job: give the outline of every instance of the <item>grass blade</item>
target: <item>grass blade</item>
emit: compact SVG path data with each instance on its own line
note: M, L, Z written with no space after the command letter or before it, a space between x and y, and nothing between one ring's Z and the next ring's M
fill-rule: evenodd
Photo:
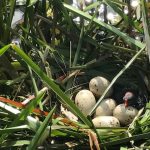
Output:
M37 2L39 1L37 0L30 0L28 7L32 6Z
M12 147L16 147L20 146L29 145L30 141L28 140L18 140L16 141L7 141L0 145L1 148L8 148L8 147L12 149Z
M59 87L59 86L56 85L51 78L50 78L35 64L21 49L17 46L13 44L12 45L11 44L12 48L12 49L16 51L19 56L22 57L22 58L32 69L49 87L59 96L62 103L65 103L68 108L70 108L71 111L81 119L84 123L90 127L91 127L91 123L90 122L78 108L73 102L73 101L69 99L67 95L65 94L64 93Z
M146 139L150 137L150 132L142 134L134 135L131 137L124 138L114 141L109 142L111 141L107 142L105 142L100 145L104 146L117 145L119 144L126 143L132 140L139 141L143 139Z
M28 148L26 149L28 150L32 150L36 149L38 142L42 137L43 139L43 135L44 133L46 128L50 122L52 118L52 116L56 108L56 104L45 119L44 121L39 128L31 142Z
M11 5L10 10L10 14L8 24L10 28L11 24L14 14L16 4L16 0L11 0L10 3L10 7Z
M27 106L24 110L23 109L20 115L19 115L15 122L16 124L17 122L18 121L25 120L27 116L31 113L36 106L37 106L44 96L45 92L46 92L47 88L43 88L40 92L39 90L37 97L32 100Z
M130 19L131 18L126 15L125 14L122 10L123 9L119 9L118 5L116 5L113 1L109 0L104 0L105 3L109 6L122 17L127 25L130 24L135 28L142 33L143 30L134 23L134 20Z
M9 134L13 132L19 131L27 129L29 129L29 126L27 125L22 125L20 126L12 127L10 128L0 129L0 134L9 133Z
M72 20L71 19L68 13L66 8L64 6L61 0L56 0L58 1L54 0L53 2L53 6L57 8L57 10L58 8L60 12L61 11L63 13L64 17L68 23L71 28L73 28Z
M43 89L38 93L37 97L33 100L32 101L26 108L27 109L22 110L22 111L18 117L10 124L10 127L13 127L18 125L24 121L32 111L39 102L43 97L45 92L45 88ZM6 134L2 134L2 136L0 138L0 143L2 143L6 138L9 134L10 133L4 133Z
M7 45L0 49L0 56L4 54L10 47L10 45L11 44Z
M133 44L139 47L139 48L143 48L144 44L139 41L134 39L130 37L125 33L121 32L120 30L115 27L105 23L106 22L101 21L96 18L95 18L93 19L92 17L92 16L82 11L71 6L64 3L64 6L70 11L77 14L82 17L88 20L90 20L94 19L93 20L94 23L98 25L102 26L112 32L116 34L126 41L128 43Z
M147 48L149 57L149 61L150 59L150 31L149 26L150 28L148 18L148 12L146 8L146 4L145 0L141 0L142 7L142 11L143 19L142 18L143 21L144 31L146 43Z

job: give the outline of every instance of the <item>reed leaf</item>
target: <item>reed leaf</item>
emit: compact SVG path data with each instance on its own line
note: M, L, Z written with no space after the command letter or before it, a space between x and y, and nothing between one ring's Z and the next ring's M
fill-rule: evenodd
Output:
M146 43L147 51L148 49L149 61L150 59L150 41L149 43L150 39L150 28L149 30L150 25L149 27L148 13L146 6L146 4L145 0L141 0L142 9L143 21L144 31Z
M6 149L11 148L12 150L12 147L16 147L20 146L20 147L25 145L29 145L30 141L28 140L15 140L17 141L11 140L13 141L6 141L2 144L0 146L2 148L8 148Z
M14 132L23 130L28 129L29 129L29 126L27 125L22 125L14 127L13 127L2 129L0 129L0 135L5 133L9 133L9 134Z
M123 18L125 23L128 25L129 24L133 26L131 27L133 27L142 33L143 31L139 26L134 23L134 20L131 19L126 15L125 14L122 10L122 8L119 8L118 5L116 5L113 1L109 0L104 0L105 3L109 6Z
M78 9L64 3L64 7L65 7L70 11L82 17L83 18L87 19L88 20L92 20L93 18L93 22L98 25L101 26L102 26L112 32L116 34L126 41L127 43L135 45L140 48L143 48L144 44L139 41L132 38L125 33L121 32L120 30L115 27L105 23L106 22L101 21L96 18L94 18L90 15L89 14L82 11Z
M120 144L125 143L127 143L132 140L136 141L140 141L140 140L149 138L150 134L150 132L147 133L134 135L132 137L122 138L118 140L114 141L105 142L100 145L105 146L116 145Z
M7 24L10 28L12 20L14 15L14 13L16 6L16 0L11 0L10 3L10 13L7 23L9 24Z
M38 142L39 141L42 139L43 141L43 135L46 130L47 133L46 129L52 118L52 116L56 108L56 104L45 119L43 123L41 125L37 131L30 144L27 149L28 150L32 150L36 149Z
M6 45L2 48L0 50L0 56L4 54L10 47L10 44Z
M10 127L14 127L22 123L32 111L41 100L43 97L46 89L45 88L43 89L38 93L37 97L33 100L32 101L26 108L27 109L22 110L22 111L19 115L10 125ZM4 133L6 134L2 134L0 138L0 143L2 143L6 138L9 134L10 133Z
M13 50L15 50L18 55L26 62L39 77L59 96L61 102L63 103L76 115L87 125L90 127L91 127L91 123L89 121L84 115L73 102L73 101L68 98L66 94L64 94L64 92L54 83L53 79L47 77L47 75L32 61L19 47L13 44L11 44Z
M30 0L28 7L30 7L37 3L39 0Z

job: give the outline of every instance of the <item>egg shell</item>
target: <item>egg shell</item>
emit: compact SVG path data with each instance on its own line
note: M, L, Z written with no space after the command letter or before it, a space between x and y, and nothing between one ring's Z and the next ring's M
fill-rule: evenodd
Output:
M131 106L125 107L125 105L123 104L118 105L115 109L114 108L113 115L114 117L118 118L118 119L122 125L128 125L132 122L136 115L137 115L138 111L137 109Z
M75 103L78 107L83 113L83 114L87 116L90 112L96 103L95 97L94 96L92 92L88 90L82 90L78 92L75 98Z
M93 3L93 0L85 0L85 5L87 5L87 6Z
M95 116L112 116L113 114L113 110L115 109L116 105L116 103L114 99L108 98L106 99L104 99L97 108L96 111Z
M95 77L91 79L89 83L89 87L90 91L94 93L96 97L100 97L109 85L110 83L106 78L99 76L97 77ZM109 97L112 93L113 89L111 87L110 89L105 96L105 97Z
M112 116L99 116L95 118L92 120L92 121L95 127L120 127L120 123L118 119Z

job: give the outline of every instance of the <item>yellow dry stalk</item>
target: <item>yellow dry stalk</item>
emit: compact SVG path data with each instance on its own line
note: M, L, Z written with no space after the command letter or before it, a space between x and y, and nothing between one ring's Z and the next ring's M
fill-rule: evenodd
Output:
M53 13L52 9L49 8L47 11L47 17L53 17Z

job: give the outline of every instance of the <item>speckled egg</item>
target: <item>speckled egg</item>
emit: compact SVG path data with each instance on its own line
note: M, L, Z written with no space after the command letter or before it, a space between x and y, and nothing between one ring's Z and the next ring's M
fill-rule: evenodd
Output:
M109 85L110 83L106 78L99 76L97 77L95 77L90 80L89 84L89 88L91 92L93 92L96 97L100 97ZM111 88L107 93L105 96L105 97L109 97L112 93L113 89Z
M104 99L97 108L95 114L95 116L112 116L113 114L113 110L115 109L116 105L116 103L114 99L108 98L106 99Z
M83 113L83 114L88 115L92 109L93 107L96 103L95 97L94 96L92 92L88 90L84 89L86 90L82 90L78 92L75 98L75 103L78 107Z
M92 121L95 127L120 127L120 123L118 119L112 116L99 116L95 118L92 120Z
M116 108L115 108L113 112L113 116L117 118L120 122L122 125L128 125L132 122L136 115L137 115L138 111L137 109L131 106L125 107L125 105L123 104L118 105Z

